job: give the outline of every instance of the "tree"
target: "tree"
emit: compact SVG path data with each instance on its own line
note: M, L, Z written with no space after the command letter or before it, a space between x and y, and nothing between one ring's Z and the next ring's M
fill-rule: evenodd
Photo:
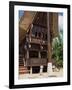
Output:
M59 67L57 68L63 67L63 30L60 30L59 36L54 39L52 45L53 48L52 51L53 49L52 58L54 58L55 66Z

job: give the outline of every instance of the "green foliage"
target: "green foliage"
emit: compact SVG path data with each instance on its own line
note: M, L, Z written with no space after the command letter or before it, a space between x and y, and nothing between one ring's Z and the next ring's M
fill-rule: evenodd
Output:
M52 57L54 60L55 65L58 67L63 67L63 30L60 30L59 36L54 39L52 45L53 49L51 50L53 50Z

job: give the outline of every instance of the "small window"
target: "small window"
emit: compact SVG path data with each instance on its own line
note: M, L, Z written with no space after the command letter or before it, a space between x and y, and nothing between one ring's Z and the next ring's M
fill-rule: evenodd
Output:
M33 49L40 49L40 46L36 44L32 44L31 47Z
M45 50L47 50L47 45L44 45L43 48Z
M35 37L37 37L37 32L35 32Z
M40 39L41 36L41 33L39 31L38 35Z
M47 34L45 34L45 40L47 40Z
M41 38L43 38L43 33L41 33Z
M32 37L36 37L35 36L34 26L32 29Z
M30 51L29 53L29 57L32 58L38 58L38 52L36 51Z
M43 32L43 39L45 39L45 34Z
M47 58L47 52L41 52L41 58Z

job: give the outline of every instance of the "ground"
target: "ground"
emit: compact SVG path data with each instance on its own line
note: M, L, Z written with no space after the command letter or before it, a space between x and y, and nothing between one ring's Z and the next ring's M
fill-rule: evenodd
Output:
M61 70L56 70L49 75L46 71L46 73L39 74L41 73L35 74L25 74L19 75L19 79L24 79L33 78L31 79L36 78L41 78L54 77L62 77L63 75L63 68L59 69Z

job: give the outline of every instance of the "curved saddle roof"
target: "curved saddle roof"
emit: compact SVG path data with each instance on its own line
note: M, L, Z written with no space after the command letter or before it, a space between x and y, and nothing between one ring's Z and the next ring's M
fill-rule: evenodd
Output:
M19 24L19 42L21 42L24 38L26 34L29 30L30 28L30 26L33 22L33 24L42 26L46 28L47 28L47 12L40 12L28 11L24 11L24 14L21 18ZM50 13L49 11L49 19L50 31L52 38L56 37L58 34L58 14L56 13Z
M19 24L19 37L20 43L22 41L26 33L28 32L29 28L29 27L33 21L34 18L36 14L36 12L25 11L23 16L21 18Z

